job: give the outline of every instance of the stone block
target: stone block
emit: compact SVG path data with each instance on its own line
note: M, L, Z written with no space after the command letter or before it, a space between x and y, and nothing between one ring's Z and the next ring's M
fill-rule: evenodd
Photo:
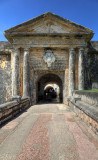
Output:
M0 119L2 116L2 112L0 112Z
M10 109L6 110L5 109L4 116L5 116L9 115L12 111L11 107Z
M26 99L21 99L23 100L19 102L21 103L17 103L17 101L13 100L15 101L8 102L4 104L0 105L0 120L1 118L0 123L1 124L5 122L15 116L17 115L15 114L17 114L29 106L30 102L30 99L28 98L24 98ZM21 105L21 110L20 108Z
M76 103L73 101L69 101L69 105L74 111L81 119L82 120L86 123L91 130L96 134L98 134L98 112L96 107L89 106L88 104L84 104L84 103L80 101L77 103Z

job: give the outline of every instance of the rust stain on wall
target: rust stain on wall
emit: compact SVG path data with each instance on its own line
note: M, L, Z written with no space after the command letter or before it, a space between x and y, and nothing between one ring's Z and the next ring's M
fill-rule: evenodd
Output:
M8 62L7 61L3 61L2 63L1 61L1 67L3 70L6 66L7 68L7 64Z
M9 97L10 99L12 94L11 91L11 71L12 73L11 68L11 55L9 54L10 55L6 54L2 54L1 56L0 54L0 104L1 104L8 101L9 99Z

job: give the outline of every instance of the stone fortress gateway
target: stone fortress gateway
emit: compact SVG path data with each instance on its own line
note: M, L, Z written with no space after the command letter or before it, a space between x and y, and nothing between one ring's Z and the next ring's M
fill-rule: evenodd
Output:
M71 97L73 90L81 90L85 89L92 88L92 84L97 84L98 80L98 43L91 40L94 34L92 30L77 24L61 17L50 12L41 15L37 17L25 22L20 24L5 31L5 36L9 42L0 42L0 67L1 67L0 71L1 77L0 75L1 88L0 92L1 97L0 98L1 104L8 100L12 97L17 98L18 96L25 97L30 97L33 104L37 104L39 96L44 94L44 87L50 83L54 83L58 85L60 89L60 101L66 104L68 103L68 98Z

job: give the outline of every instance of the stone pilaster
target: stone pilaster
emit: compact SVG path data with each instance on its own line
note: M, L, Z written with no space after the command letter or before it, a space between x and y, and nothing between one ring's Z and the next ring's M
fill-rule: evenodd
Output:
M12 88L12 96L15 97L16 95L16 98L19 94L19 49L14 49L14 58L13 71L12 84L13 85Z
M29 49L24 49L24 53L23 66L23 97L29 97L30 95L30 89L29 84L30 86L29 82L30 84L29 79L30 79L29 74L30 70L29 72Z
M75 49L73 48L69 50L69 96L72 96L72 91L74 90L75 86Z
M82 48L79 49L79 53L78 66L78 88L79 90L83 90L84 88L84 68L83 61L84 49Z

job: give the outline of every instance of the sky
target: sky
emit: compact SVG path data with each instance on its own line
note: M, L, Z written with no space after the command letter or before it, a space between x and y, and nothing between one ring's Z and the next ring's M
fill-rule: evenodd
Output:
M54 13L60 16L70 20L74 22L84 26L93 30L95 34L93 38L91 39L94 41L98 41L98 0L0 0L0 41L7 41L3 34L4 32L4 30L6 30L28 20L40 15L44 13L49 11Z

